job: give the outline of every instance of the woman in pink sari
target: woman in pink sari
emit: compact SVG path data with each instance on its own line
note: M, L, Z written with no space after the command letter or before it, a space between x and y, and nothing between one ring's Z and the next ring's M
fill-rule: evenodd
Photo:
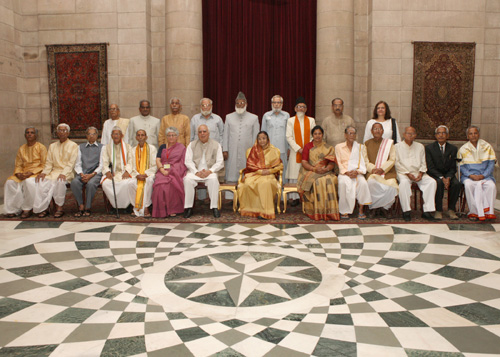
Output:
M161 145L158 151L156 162L158 169L153 187L152 201L153 205L153 211L152 216L155 218L172 217L184 211L184 193L183 178L187 170L184 163L186 150L185 146L177 142L179 134L178 130L174 127L168 127L166 131L167 144Z

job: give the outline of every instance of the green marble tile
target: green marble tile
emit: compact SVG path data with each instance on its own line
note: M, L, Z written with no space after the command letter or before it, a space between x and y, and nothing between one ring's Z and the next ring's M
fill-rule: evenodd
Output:
M62 289L70 291L75 290L77 289L92 284L88 281L80 278L75 278L77 279L73 279L66 281L54 284L51 285L51 286Z
M417 294L435 290L437 289L435 288L427 285L412 281L409 281L396 285L396 287L413 294Z
M342 254L341 257L342 260L350 260L357 261L355 260L359 259L359 255L347 254Z
M80 308L69 308L64 310L50 318L45 322L54 323L81 323L88 319L92 315L96 312L96 310Z
M495 231L494 227L490 224L486 223L478 223L476 224L448 224L448 228L451 230L470 231L489 231L493 232Z
M406 260L397 259L387 258L382 258L378 263L378 264L385 265L393 267L401 267L409 262Z
M398 340L389 327L385 327L361 326L355 326L356 337L356 341L359 343L371 344L378 345L394 347L401 347L401 346Z
M335 233L337 237L354 236L361 236L362 234L361 230L358 228L348 228L346 229L342 229L334 230L334 234Z
M340 243L342 249L363 249L364 243Z
M103 249L108 249L109 247L109 241L79 241L75 243L78 249L78 250L82 250Z
M219 291L191 298L189 300L201 303L218 306L225 306L234 307L236 306L233 300L229 294L227 290L221 290ZM247 299L251 297L249 296Z
M52 273L61 271L60 269L49 263L44 264L32 265L22 267L6 269L14 274L18 275L24 278L28 278Z
M243 251L239 252L221 253L212 254L210 255L211 257L220 258L232 261L235 261L241 257L241 256L246 253ZM261 253L256 253L256 254L252 256L257 259L257 258L262 256Z
M322 275L320 271L315 267L311 267L311 268L295 272L296 273L291 273L288 275L293 276L300 277L306 279L317 282L321 282L322 280Z
M281 330L274 328L269 327L254 335L254 337L258 338L265 341L272 343L277 344L287 336L290 332Z
M464 268L450 266L446 266L431 273L433 274L446 277L460 280L465 281L469 281L487 274L487 272Z
M319 283L281 283L280 286L289 294L292 299L300 297L305 295L315 290L319 285Z
M392 226L392 231L393 229L394 234L423 234L420 232L416 231L404 228L403 228Z
M461 357L465 356L462 353L458 352L449 352L433 351L429 351L414 349L405 349L405 351L408 357Z
M321 337L318 342L312 354L313 355L319 357L331 357L335 356L348 357L357 357L357 347L355 342L350 342L344 341L325 338Z
M128 312L124 311L121 315L117 322L120 323L142 322L146 321L145 320L145 313L141 312Z
M136 246L138 247L136 248L156 248L158 246L159 242L143 241L138 241Z
M389 327L428 327L425 323L419 319L414 315L407 311L400 311L398 312L385 312L379 314L382 319L387 323Z
M352 288L356 286L360 285L360 283L353 279L350 280L345 283L350 287Z
M16 230L19 229L58 229L64 222L41 221L22 221L22 222L18 224L15 228Z
M222 321L221 323L229 327L234 328L247 324L247 322L240 320L236 319L232 319L230 320Z
M460 327L438 328L434 328L434 330L444 337L460 351L464 353L477 354L481 353L486 354L500 355L500 337L481 327L474 326L470 327Z
M132 286L137 284L141 281L139 279L134 277L134 278L129 279L124 282L131 285L132 285Z
M81 231L82 233L86 232L91 233L91 232L100 233L100 232L105 233L112 232L116 225L111 225L107 226Z
M452 245L456 245L463 246L464 244L444 238L431 235L429 238L428 244L439 244Z
M42 345L32 346L10 347L4 347L0 349L0 356L12 356L35 357L39 357L48 356L58 347L57 343L52 345Z
M44 241L44 243L53 243L70 242L74 242L75 240L75 234L73 233L69 233L71 234L66 234Z
M179 337L184 343L187 342L199 339L210 335L199 327L191 327L193 328L189 328L178 330L176 330L176 332Z
M353 325L353 321L351 315L349 314L328 314L326 321L327 324L346 325Z
M304 314L292 313L288 315L282 320L298 321L302 321L307 315L308 314Z
M101 353L101 357L129 356L138 354L142 353L146 353L145 336L135 336L131 337L112 339L107 340Z
M293 257L288 256L284 256L284 258L279 265L280 266L309 266L313 267L312 266L311 264L304 260ZM269 259L277 257L280 255L276 255L266 254L262 260Z
M481 250L471 247L469 247L465 253L464 252L463 256L468 257L483 259L493 260L498 261L500 260L500 257L495 256Z
M376 291L370 291L372 292L368 292L360 294L360 295L364 300L368 302L373 301L384 300L388 299L383 295L381 294Z
M342 297L343 298L339 298L331 299L330 302L330 306L342 305L346 304L346 302L344 298Z
M186 298L205 284L203 283L165 283L165 286L171 291L175 294L181 297Z
M390 250L395 251L417 252L421 252L425 249L426 245L427 244L411 243L393 243L390 249Z
M29 245L21 248L10 251L1 255L0 254L0 258L5 257L9 257L26 255L39 254L33 244Z
M11 314L24 309L30 306L34 305L34 303L32 302L9 298L1 298L0 301L0 319Z
M364 271L361 275L374 279L376 279L380 277L385 275L385 274L378 272L370 270Z
M192 276L198 275L198 273L181 267L180 266L176 266L171 269L165 274L164 279L165 283L178 279L185 278Z
M269 305L289 301L289 299L279 296L257 290L254 290L239 306L243 307L260 306Z
M142 232L141 234L156 235L163 236L167 234L171 231L171 229L154 227L146 227Z
M116 268L111 270L105 271L106 273L114 277L124 274L128 273L128 271L126 269L122 268Z
M111 288L107 289L106 289L98 293L94 294L95 297L99 297L107 299L112 299L117 296L121 294L121 292Z
M500 310L484 304L482 303L474 303L470 304L461 305L445 307L450 311L467 319L479 325L495 325L499 324L500 320Z
M166 313L168 319L171 320L187 319L187 316L185 314L178 312L180 313L174 313L168 312L170 313Z
M236 351L229 347L227 348L214 354L214 356L219 357L244 357L246 356Z
M409 295L411 296L400 297L392 299L392 301L393 301L401 306L407 310L414 310L434 308L438 307L438 306L424 299L414 295Z

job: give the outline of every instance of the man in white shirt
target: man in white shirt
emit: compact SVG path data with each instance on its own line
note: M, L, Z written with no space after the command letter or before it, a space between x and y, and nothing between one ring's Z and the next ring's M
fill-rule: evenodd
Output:
M109 107L109 112L110 118L104 122L103 128L101 136L101 142L104 146L112 141L111 136L112 128L116 126L120 127L125 134L129 124L130 119L120 117L121 112L117 104L111 104Z
M155 146L158 150L158 139L160 127L161 124L159 119L150 115L151 106L149 100L141 100L139 110L141 114L137 116L131 118L125 135L125 141L133 147L137 146L136 134L137 130L141 129L145 130L149 139L149 144Z

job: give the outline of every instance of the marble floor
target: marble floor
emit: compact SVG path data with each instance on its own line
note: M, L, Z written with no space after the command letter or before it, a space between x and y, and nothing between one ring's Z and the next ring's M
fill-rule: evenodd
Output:
M17 356L295 356L500 356L500 224L419 224L383 225L313 224L307 225L223 224L133 224L1 221L0 226L0 355Z

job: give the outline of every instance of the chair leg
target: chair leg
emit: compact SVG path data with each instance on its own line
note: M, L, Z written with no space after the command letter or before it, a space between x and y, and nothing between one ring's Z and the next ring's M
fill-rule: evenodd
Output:
M287 207L287 194L284 190L283 195L283 204L284 210L283 208L283 213L286 213Z

